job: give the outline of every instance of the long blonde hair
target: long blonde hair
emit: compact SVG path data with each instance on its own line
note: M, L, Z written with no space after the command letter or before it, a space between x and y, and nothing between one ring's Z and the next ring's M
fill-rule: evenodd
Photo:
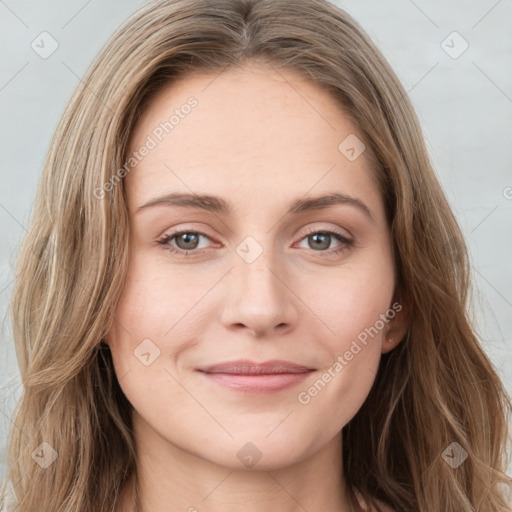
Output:
M360 410L342 431L344 471L350 488L359 492L367 504L378 508L377 499L405 512L506 512L505 494L512 484L506 474L511 400L482 348L468 319L469 264L464 240L431 166L419 124L406 93L381 53L348 14L324 0L166 0L145 4L112 37L90 67L67 106L52 140L37 193L31 223L20 253L11 310L18 361L24 390L15 412L9 443L7 478L17 499L16 511L90 512L116 510L121 489L136 470L130 405L118 385L110 354L102 340L111 327L126 272L129 224L122 181L106 189L125 161L129 138L138 117L157 90L191 71L206 70L214 74L256 58L276 68L296 70L333 94L348 113L375 157L375 169L386 204L392 233L400 294L411 318L408 333L395 350L383 355L374 386ZM447 463L443 453L455 447L468 458L456 468ZM43 466L35 462L39 453L52 462Z

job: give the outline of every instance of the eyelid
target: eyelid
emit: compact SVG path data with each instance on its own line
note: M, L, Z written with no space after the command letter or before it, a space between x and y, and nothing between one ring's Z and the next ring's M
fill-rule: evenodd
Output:
M324 232L337 232L341 236L352 239L354 238L351 232L347 228L335 227L324 227L310 226L300 229L304 229L301 240L306 236L313 233ZM205 231L195 227L185 225L183 228L178 229L173 232L171 227L170 230L167 230L161 235L156 238L157 241L161 239L165 238L169 236L175 236L179 234L193 232L204 236L211 239L215 238L214 236L209 234ZM345 232L348 236L341 232L339 230Z
M352 233L348 230L344 228L334 227L335 228L330 227L326 228L311 227L306 229L306 232L302 236L301 240L306 236L317 233L336 233L341 237L350 241L354 240Z
M212 240L216 238L207 232L208 230L201 228L194 227L193 225L184 224L182 228L180 223L179 227L166 229L162 234L156 237L155 241L157 241L166 238L175 236L184 233L196 233L204 236Z
M197 236L202 236L208 239L213 242L215 242L212 236L204 232L197 229L190 229L184 228L186 229L180 229L176 231L172 232L167 232L162 235L156 239L157 244L165 245L171 240L180 235L186 233L191 233L199 235ZM199 253L206 249L193 249L195 250L190 250L190 252ZM187 252L183 249L177 249L173 247L176 251L180 251Z

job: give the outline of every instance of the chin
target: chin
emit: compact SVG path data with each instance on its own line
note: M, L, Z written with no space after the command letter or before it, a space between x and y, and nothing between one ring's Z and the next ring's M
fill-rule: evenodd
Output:
M211 441L208 446L203 446L204 450L197 452L198 445L196 445L196 453L203 458L209 460L213 463L237 470L244 469L252 471L256 470L267 471L280 469L298 463L312 455L317 450L321 448L318 438L314 440L309 437L288 435L288 433L283 431L280 436L276 431L269 435L267 431L263 434L254 430L241 433L232 432L234 439Z

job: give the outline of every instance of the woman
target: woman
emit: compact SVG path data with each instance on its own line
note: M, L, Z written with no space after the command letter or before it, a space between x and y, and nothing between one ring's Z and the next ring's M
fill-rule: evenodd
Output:
M19 511L60 511L267 510L506 511L511 480L505 475L510 400L470 326L466 313L469 270L464 240L431 167L417 118L402 86L376 47L346 13L322 0L287 2L283 0L175 0L149 3L136 13L103 49L72 98L56 131L44 168L32 223L21 253L12 308L15 336L24 389L9 447L9 483Z

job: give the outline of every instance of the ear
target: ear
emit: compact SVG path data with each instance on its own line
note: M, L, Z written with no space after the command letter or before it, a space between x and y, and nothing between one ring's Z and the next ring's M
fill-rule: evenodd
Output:
M392 302L388 310L388 315L389 320L383 333L383 339L381 353L387 353L393 349L402 341L406 334L409 326L410 318L410 310L408 306L408 301L403 300L399 294L395 294Z

